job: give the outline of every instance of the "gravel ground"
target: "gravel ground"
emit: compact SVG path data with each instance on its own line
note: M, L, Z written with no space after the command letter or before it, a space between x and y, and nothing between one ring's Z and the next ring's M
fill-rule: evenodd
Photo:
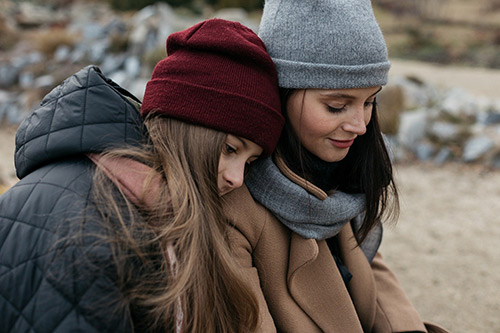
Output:
M424 319L438 323L454 332L500 332L500 245L500 171L494 172L475 167L466 167L462 165L448 165L440 167L418 164L396 166L396 175L400 190L401 208L399 222L394 226L386 226L381 250L388 264L396 274L408 295Z

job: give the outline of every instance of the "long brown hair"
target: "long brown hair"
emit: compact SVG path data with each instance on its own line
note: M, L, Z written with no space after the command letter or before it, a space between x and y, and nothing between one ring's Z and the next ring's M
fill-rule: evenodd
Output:
M381 223L383 219L396 218L399 211L399 203L397 187L394 182L392 164L378 121L376 102L373 107L372 115L365 134L357 138L344 159L338 163L331 188L349 193L364 193L366 198L366 208L363 223L360 229L355 231L355 236L359 243L363 241L369 232L376 224ZM280 93L282 100L282 113L286 120L285 126L277 146L276 151L290 168L300 176L307 180L311 181L310 170L310 157L290 125L287 114L287 100L295 90L281 88Z
M101 215L110 226L114 256L118 269L118 284L128 300L136 330L161 331L175 331L176 317L179 313L179 300L182 300L182 312L184 316L183 332L235 332L256 330L258 322L258 305L255 297L245 282L231 253L226 233L227 222L222 211L221 202L217 189L217 173L220 154L227 134L158 115L144 120L150 141L141 149L116 149L106 153L103 158L114 157L128 157L149 165L151 170L147 183L160 176L162 181L153 205L135 207L122 195L116 196L116 188L101 170L97 170L94 179L95 184L94 197L101 207ZM173 244L177 260L177 274L171 274L164 247L168 243Z

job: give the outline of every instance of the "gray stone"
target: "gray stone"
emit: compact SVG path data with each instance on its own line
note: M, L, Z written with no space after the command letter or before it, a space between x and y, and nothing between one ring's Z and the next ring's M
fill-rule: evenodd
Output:
M417 142L424 138L428 121L427 113L425 109L420 109L413 111L408 111L401 114L399 131L398 136L398 140L402 146L414 152Z
M463 89L459 88L453 88L445 92L443 96L441 106L441 110L445 112L458 118L465 116L475 116L479 108L477 103L475 97L471 95Z
M129 56L131 57L127 57L124 64L124 68L127 73L127 76L131 78L136 78L140 75L141 69L141 64L139 58L134 56Z
M126 89L128 89L128 86L132 80L130 80L130 78L127 74L127 72L123 70L120 70L113 73L109 76L109 78L119 85Z
M19 69L16 67L10 65L12 64L6 63L2 63L4 64L0 64L0 87L9 87L17 83L18 81L19 73Z
M34 82L34 87L37 88L51 88L54 86L55 82L55 80L53 76L49 75L42 75L44 76L37 77Z
M473 162L478 160L494 147L494 143L489 137L483 136L477 136L472 138L467 141L464 147L463 155L462 157L465 162Z
M150 79L141 78L143 79L140 78L133 80L129 87L128 88L129 92L140 100L142 101L142 100L144 96L146 85L149 80Z
M421 142L416 145L415 152L416 155L419 160L424 161L430 160L433 155L435 152L435 147L431 144L428 142Z
M400 86L403 90L404 100L404 104L405 110L411 110L420 108L425 107L429 107L433 105L435 100L437 99L436 94L436 89L422 82L406 77L396 77L391 80L391 85Z
M34 77L33 73L29 72L21 72L19 76L19 83L20 87L24 89L28 89L33 87L35 78Z
M125 54L107 54L99 67L105 75L109 75L114 72L120 69L122 69L124 64L127 57L127 55Z
M436 165L440 165L448 161L452 158L452 154L451 150L447 147L442 147L444 148L441 148L434 158L434 162Z
M442 121L437 121L431 123L428 130L429 134L433 136L442 142L447 142L454 141L458 138L460 134L460 130L459 126L455 124Z
M0 124L6 116L7 111L10 106L11 102L13 98L12 98L10 93L6 91L2 90L0 90Z
M481 119L483 124L489 126L487 125L491 125L500 124L500 112L496 111L491 111L484 113L484 117L485 118Z
M63 45L59 47L58 47L54 54L54 60L58 62L65 62L70 59L71 51L70 47L66 46L67 45Z
M87 54L89 58L91 63L101 63L104 59L106 55L106 53L109 47L109 40L105 39L107 40L100 40L92 42L91 42L89 46L90 46Z

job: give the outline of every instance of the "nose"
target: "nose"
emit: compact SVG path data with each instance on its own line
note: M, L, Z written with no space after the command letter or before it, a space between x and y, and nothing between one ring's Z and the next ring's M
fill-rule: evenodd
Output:
M224 172L223 177L225 181L231 188L231 189L235 189L240 187L243 185L244 177L244 165L240 165L238 164L229 169Z
M353 111L349 118L344 124L344 130L348 132L354 133L359 136L365 134L366 132L366 119L365 121L366 114L366 110L362 107L356 107Z

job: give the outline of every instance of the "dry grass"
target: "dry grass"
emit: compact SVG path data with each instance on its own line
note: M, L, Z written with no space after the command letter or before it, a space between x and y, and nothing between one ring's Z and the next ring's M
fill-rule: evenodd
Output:
M14 46L18 40L19 37L17 32L10 28L6 21L5 22L4 18L0 16L0 51L9 49L10 48Z
M38 50L48 56L52 56L57 49L61 46L67 46L72 47L78 41L78 36L70 33L63 29L59 28L55 28L51 29L43 30L37 32L33 34L32 39L37 50Z
M376 0L375 5L375 13L386 38L390 54L395 57L450 64L452 63L495 68L500 68L500 0L476 0L415 0L411 1L389 0Z

